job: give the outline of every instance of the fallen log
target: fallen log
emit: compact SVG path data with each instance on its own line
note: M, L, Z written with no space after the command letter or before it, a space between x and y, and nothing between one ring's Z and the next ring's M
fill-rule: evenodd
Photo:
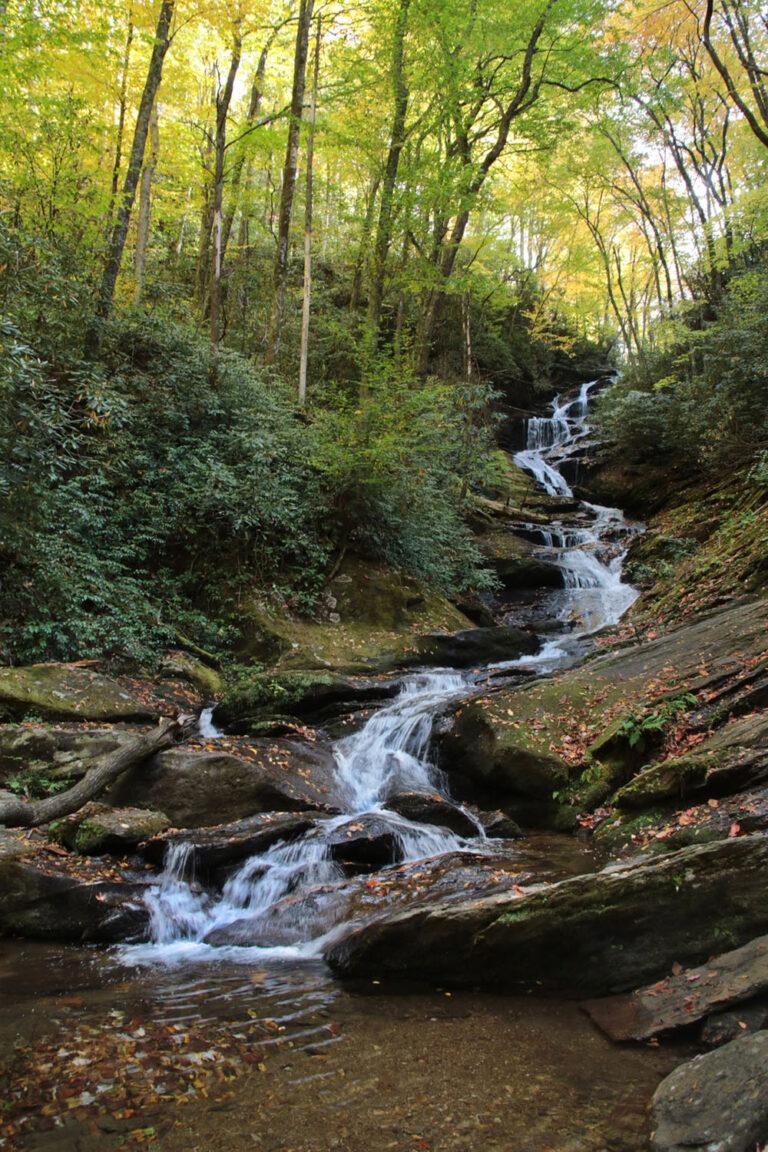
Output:
M113 783L129 768L187 738L196 728L196 719L191 716L180 716L176 719L163 721L153 730L137 735L135 739L96 759L82 778L71 788L64 792L36 801L26 800L6 791L0 791L0 824L9 827L32 827L42 825L76 812L88 802L94 799Z

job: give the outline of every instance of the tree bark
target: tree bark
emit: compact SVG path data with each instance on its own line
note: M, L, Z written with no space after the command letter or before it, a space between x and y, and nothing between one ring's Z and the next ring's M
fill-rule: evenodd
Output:
M378 341L387 259L391 243L394 196L401 154L405 143L406 125L409 91L406 83L404 65L404 44L407 30L410 0L401 0L395 26L392 59L392 82L394 102L390 141L383 181L372 265L372 273L368 307L368 326L371 345L374 351Z
M299 406L303 408L306 404L310 314L311 308L312 273L313 197L313 177L314 143L318 94L321 39L321 16L317 15L313 80L310 100L306 159L305 229L304 236L304 276L300 360L298 395Z
M129 5L128 14L128 25L122 67L118 111L118 121L115 146L115 155L112 176L110 198L105 229L105 237L109 237L112 232L114 212L118 194L127 107L127 89L134 30L131 7Z
M139 180L149 128L150 119L162 78L163 66L171 41L171 26L176 0L162 0L156 29L155 40L136 122L129 161L124 181L121 201L112 234L99 291L94 322L88 333L87 344L90 351L97 351L100 343L101 323L109 317L113 305L114 295Z
M150 149L142 170L139 197L139 208L137 222L137 235L134 264L135 272L135 291L134 300L136 304L140 303L143 292L147 245L149 241L152 186L158 160L160 144L158 107L156 103L153 108L149 129Z
M242 52L242 36L237 25L233 31L233 50L225 85L216 92L216 115L214 157L213 207L213 256L210 283L210 314L211 370L214 375L221 334L221 291L223 220L223 198L227 119Z
M0 824L13 827L32 827L47 823L75 812L99 795L131 767L192 734L196 726L195 717L181 716L177 719L164 721L151 731L140 735L116 750L98 758L82 779L65 792L36 801L25 801L6 792L0 792Z
M278 221L277 252L275 258L273 296L268 332L266 357L267 363L274 363L278 355L284 316L290 233L293 201L297 177L299 145L305 90L309 35L314 5L314 0L300 0L294 60L290 121L284 166Z

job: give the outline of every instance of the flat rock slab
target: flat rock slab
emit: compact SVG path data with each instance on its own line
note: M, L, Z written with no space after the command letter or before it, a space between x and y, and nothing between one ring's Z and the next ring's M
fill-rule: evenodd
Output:
M142 847L142 853L148 862L158 865L163 863L169 848L183 843L191 848L190 870L207 871L226 865L234 864L252 855L261 853L281 840L292 840L312 828L317 817L316 813L275 813L259 814L242 820L211 827L180 831L174 830L148 840Z
M92 801L77 811L50 826L49 833L58 841L76 852L92 855L129 853L142 841L166 829L171 821L162 813L151 810L128 807L124 808L115 808Z
M74 665L58 664L42 664L16 668L0 668L0 710L11 716L33 712L45 717L97 721L149 721L157 716L156 710L150 705L134 696L116 681L88 669Z
M615 1041L642 1040L671 1030L689 1025L708 1015L768 991L768 936L762 936L740 948L716 957L703 966L687 970L627 995L622 995L585 1002L583 1007L599 1027Z
M768 837L758 834L685 849L665 856L570 879L522 893L511 884L503 894L446 905L438 901L421 908L390 914L350 935L329 949L328 960L339 974L415 979L457 986L480 986L511 991L557 991L572 995L599 995L631 989L670 970L674 962L699 963L719 948L725 931L738 946L768 931Z
M655 1152L755 1152L768 1137L768 1031L741 1037L714 1051L683 1064L662 1082L654 1095L652 1105L652 1146Z

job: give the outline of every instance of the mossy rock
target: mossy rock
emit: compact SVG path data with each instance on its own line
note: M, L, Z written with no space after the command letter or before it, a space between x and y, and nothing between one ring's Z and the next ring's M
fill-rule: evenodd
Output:
M171 823L168 817L158 811L136 808L113 808L103 804L91 803L73 815L49 825L49 834L61 844L81 854L88 855L99 855L107 853L122 854L132 851L141 842L166 830Z
M249 731L276 720L304 719L318 717L345 705L357 705L367 701L379 700L395 694L397 685L351 679L332 672L314 671L295 672L257 673L242 679L227 692L214 711L214 722L225 727Z
M435 631L455 632L470 627L473 621L442 595L384 567L351 557L328 585L323 605L316 618L304 617L279 611L253 597L242 604L239 620L242 636L239 656L243 662L258 661L281 671L323 669L349 675L393 670L409 658L416 636Z
M187 681L196 687L206 699L213 699L221 694L224 688L223 678L218 672L187 652L179 650L175 650L166 654L161 665L161 677L166 678L179 679Z
M0 669L0 712L11 718L30 714L59 719L74 719L97 721L144 721L153 719L157 713L149 706L135 697L118 682L83 667L63 664L42 664L25 667Z

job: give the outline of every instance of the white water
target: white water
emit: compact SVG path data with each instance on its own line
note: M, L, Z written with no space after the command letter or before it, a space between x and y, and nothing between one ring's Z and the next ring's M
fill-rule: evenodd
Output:
M556 613L560 620L573 626L572 638L584 637L618 622L637 597L638 592L622 580L622 569L628 538L634 530L626 522L621 510L581 501L578 507L587 522L584 526L571 524L527 525L526 531L541 538L543 556L562 568L565 590ZM563 401L557 396L551 406L552 416L531 418L528 423L526 448L515 455L515 463L533 475L551 497L573 498L573 491L560 470L572 457L589 433L588 416L590 393L596 381L582 385L577 397Z
M398 791L442 791L441 782L428 754L434 716L469 695L474 675L447 669L415 672L404 679L398 697L368 719L360 730L335 744L335 792L330 801L345 814L319 819L314 829L292 842L278 844L249 859L229 877L220 893L209 892L195 882L189 846L177 845L169 852L164 873L147 898L152 920L152 944L123 950L124 958L138 962L230 957L269 960L317 957L334 927L334 894L339 892L344 873L332 857L330 840L340 825L369 814L385 821L395 836L403 861L432 857L461 848L483 852L484 836L478 823L478 839L466 840L440 827L412 822L386 809L386 800ZM624 550L609 543L628 531L620 510L582 503L583 524L528 526L562 570L565 584L558 611L564 627L533 656L510 661L494 667L549 672L569 657L569 642L618 620L637 594L620 579ZM588 432L586 421L591 384L584 385L575 399L553 402L551 417L530 420L527 447L515 460L534 475L550 495L571 497L571 490L558 468ZM209 708L200 716L199 733L210 740L219 736ZM247 948L240 945L244 932L226 935L233 925L243 925Z

